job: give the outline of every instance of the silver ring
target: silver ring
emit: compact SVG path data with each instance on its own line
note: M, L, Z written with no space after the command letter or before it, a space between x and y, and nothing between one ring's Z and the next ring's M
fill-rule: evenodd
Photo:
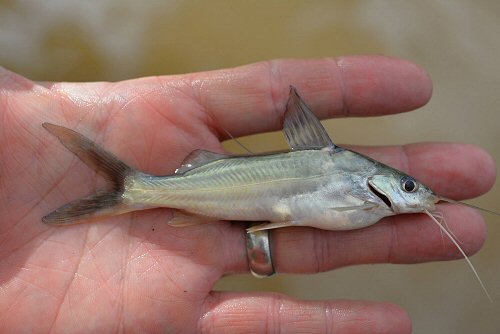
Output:
M270 242L269 231L267 230L246 233L246 244L247 256L250 270L253 275L258 278L262 278L269 277L275 274L274 265L273 267Z

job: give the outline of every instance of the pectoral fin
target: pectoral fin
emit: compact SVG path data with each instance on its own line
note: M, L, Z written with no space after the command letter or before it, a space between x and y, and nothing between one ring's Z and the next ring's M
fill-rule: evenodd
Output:
M274 229L283 227L296 226L297 224L296 222L292 221L285 221L281 222L275 222L265 223L254 226L247 228L247 233L250 233L265 230Z
M338 211L340 212L358 210L369 210L377 207L378 205L377 203L371 202L366 202L362 205L356 206L336 207L329 208L332 210Z

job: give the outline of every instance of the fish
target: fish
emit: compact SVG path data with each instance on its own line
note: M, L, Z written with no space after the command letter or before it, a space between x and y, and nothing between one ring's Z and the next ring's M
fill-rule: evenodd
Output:
M196 150L190 153L172 175L160 176L146 174L134 169L84 136L68 128L44 122L43 127L58 139L69 150L108 181L110 188L64 205L41 219L44 223L55 225L66 225L138 210L160 207L167 207L176 210L171 225L181 225L186 221L208 221L219 220L268 222L258 226L251 227L250 231L290 226L307 226L329 230L352 230L372 225L384 217L404 213L421 212L423 208L434 211L439 198L426 186L402 172L363 155L335 145L320 122L299 95L296 89L291 87L284 116L283 131L291 150L280 152L235 156L202 150Z
M452 241L466 259L484 291L489 296L474 267L453 236L442 224L443 218L436 210L436 204L441 201L472 206L437 195L426 185L403 172L359 153L336 145L318 119L300 96L296 88L291 87L284 115L283 132L290 149L286 151L259 154L231 155L197 149L188 155L174 174L162 176L152 175L136 170L80 133L65 127L49 123L42 123L43 127L86 164L107 179L108 188L68 203L43 217L42 222L58 226L91 221L134 211L162 207L174 209L174 216L168 223L173 226L181 227L211 221L244 221L264 223L250 227L247 231L251 233L262 230L295 226L307 226L327 230L353 230L373 225L385 217L401 214L426 213Z

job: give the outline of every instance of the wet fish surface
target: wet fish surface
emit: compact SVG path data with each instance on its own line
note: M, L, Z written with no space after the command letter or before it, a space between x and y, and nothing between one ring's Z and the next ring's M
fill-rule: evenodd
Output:
M252 227L250 231L289 226L309 226L329 230L346 230L362 228L374 224L382 218L396 214L433 211L440 198L426 186L400 171L360 154L335 145L319 121L300 97L295 88L291 87L290 94L286 107L283 131L290 147L287 152L240 156L233 156L202 150L196 150L189 154L175 174L164 176L149 175L135 170L79 133L64 127L44 122L43 127L59 139L61 143L89 166L104 176L111 186L107 189L69 203L42 218L46 224L64 225L88 221L96 218L116 215L132 211L160 207L176 209L171 225L180 226L214 220L263 221L268 223Z

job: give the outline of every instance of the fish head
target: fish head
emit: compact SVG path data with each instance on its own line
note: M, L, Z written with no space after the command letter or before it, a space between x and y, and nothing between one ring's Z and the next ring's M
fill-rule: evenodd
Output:
M368 178L368 187L372 194L378 197L392 211L396 214L403 213L411 213L422 212L425 210L431 211L435 210L435 205L440 199L435 195L430 188L408 175L396 170L389 170L375 175Z

